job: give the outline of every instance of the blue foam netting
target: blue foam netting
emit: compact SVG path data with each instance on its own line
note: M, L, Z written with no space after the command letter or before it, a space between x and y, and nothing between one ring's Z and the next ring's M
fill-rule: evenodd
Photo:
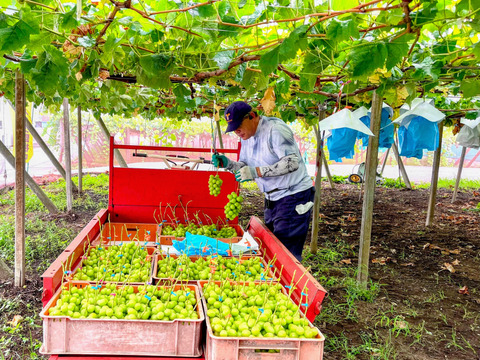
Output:
M186 236L184 240L180 241L174 240L172 242L173 247L182 254L186 254L190 256L198 255L205 256L216 254L224 256L228 256L229 244L223 242L217 239L212 238L202 235L194 235L186 231Z

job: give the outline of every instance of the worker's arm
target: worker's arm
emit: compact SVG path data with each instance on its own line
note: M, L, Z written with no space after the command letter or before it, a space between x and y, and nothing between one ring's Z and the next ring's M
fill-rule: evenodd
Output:
M256 167L245 166L239 169L235 174L236 180L241 182L248 181L252 180L258 177L272 177L284 175L296 171L299 167L299 160L297 155L293 154L284 157L274 164L273 165Z
M226 167L226 169L232 172L235 172L239 170L247 165L246 163L241 161L237 162L230 160L229 160L228 164Z

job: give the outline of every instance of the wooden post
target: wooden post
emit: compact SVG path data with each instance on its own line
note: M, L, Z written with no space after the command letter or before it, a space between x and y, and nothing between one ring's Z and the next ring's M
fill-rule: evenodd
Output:
M52 202L38 185L29 174L25 172L25 181L32 191L39 199L49 212L53 214L58 212L58 210L54 203ZM13 168L15 168L15 163L16 161L14 156L10 152L3 142L0 141L0 153Z
M104 135L108 143L110 143L110 133L107 128L100 115L94 116ZM128 166L120 152L119 149L114 149L114 155L116 159L121 167L128 167Z
M14 282L15 286L19 287L25 285L25 181L25 118L25 82L23 74L17 68L15 76L15 175L15 253L15 259Z
M66 193L67 211L71 211L73 202L72 198L71 173L71 160L70 137L70 132L69 109L69 103L67 98L63 98L63 111L64 133L65 162L66 182Z
M371 237L374 198L376 183L376 174L378 162L378 148L381 118L382 104L382 96L375 91L373 93L370 129L375 136L370 137L366 157L365 182L365 190L362 209L362 215L360 239L360 246L358 262L358 271L357 280L360 286L366 287L368 278L369 261Z
M318 249L318 241L319 215L320 203L321 181L322 160L323 154L323 140L321 137L318 125L314 127L317 140L316 163L315 192L313 209L312 224L312 231L310 249L311 253L315 254ZM319 122L326 118L326 107L320 104L319 109Z
M429 202L428 206L426 222L426 226L430 226L432 224L434 217L436 197L438 182L438 177L439 169L440 165L441 151L443 136L443 121L438 124L439 136L439 142L438 147L435 151L434 155L432 171L432 177L431 181Z
M77 120L78 149L78 191L80 195L82 191L83 171L83 158L82 137L82 125L81 108L79 105L77 108Z
M466 148L467 147L463 146L459 164L458 166L458 170L457 175L456 182L453 195L452 198L451 203L454 203L456 200L456 198L458 190L464 163L464 161L466 154Z
M411 183L410 182L404 165L400 157L397 145L394 142L392 145L392 149L397 162L401 173L406 186L408 189L412 189Z
M334 188L334 183L332 178L331 175L330 171L326 157L327 156L322 156L323 164L325 168L328 180L332 189Z

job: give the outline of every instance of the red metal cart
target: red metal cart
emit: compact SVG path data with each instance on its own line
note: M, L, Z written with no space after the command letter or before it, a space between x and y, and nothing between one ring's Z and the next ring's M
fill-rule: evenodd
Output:
M141 223L158 223L160 217L187 219L195 216L225 219L223 208L228 201L226 195L233 191L238 192L239 186L232 173L222 171L218 172L223 181L221 194L217 197L213 197L208 194L208 177L216 171L204 170L192 170L189 165L189 159L181 156L207 153L211 150L196 148L181 148L114 144L113 138L110 140L110 162L109 207L98 212L93 218L43 274L43 289L42 300L44 307L61 284L66 263L74 268L80 261L88 244L99 237L102 225L108 222ZM268 261L275 259L274 266L278 269L283 267L281 283L285 285L298 282L297 288L291 296L298 305L302 301L301 291L308 290L308 306L302 308L310 322L320 313L322 301L327 294L325 290L290 253L257 217L251 217L247 229L253 237L259 240L262 252ZM178 159L173 167L165 169L136 167L121 168L114 165L114 151L123 151L125 155L164 160L162 157ZM52 355L49 360L78 360L82 359L101 360L130 360L179 359L168 357L109 356L71 355ZM239 149L223 149L219 151L231 156L239 157ZM237 225L237 218L233 223Z

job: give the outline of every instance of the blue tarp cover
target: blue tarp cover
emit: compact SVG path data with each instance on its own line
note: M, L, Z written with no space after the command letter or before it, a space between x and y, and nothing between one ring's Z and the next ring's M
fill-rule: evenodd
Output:
M439 141L439 131L437 122L432 122L420 116L415 116L408 125L408 128L404 126L401 126L398 131L399 144L400 152L400 156L413 157L420 159L423 157L423 150L434 151L437 149Z
M354 152L354 147L356 139L362 139L364 147L368 146L368 141L369 137L368 135L353 129L348 128L332 129L332 134L327 140L327 146L329 153L329 159L337 162L341 162L343 157L349 159L353 158ZM390 119L390 113L388 108L383 108L382 111L381 128L379 140L379 147L384 148L390 148L393 143L394 126ZM370 127L370 116L363 116L360 120L368 127Z

